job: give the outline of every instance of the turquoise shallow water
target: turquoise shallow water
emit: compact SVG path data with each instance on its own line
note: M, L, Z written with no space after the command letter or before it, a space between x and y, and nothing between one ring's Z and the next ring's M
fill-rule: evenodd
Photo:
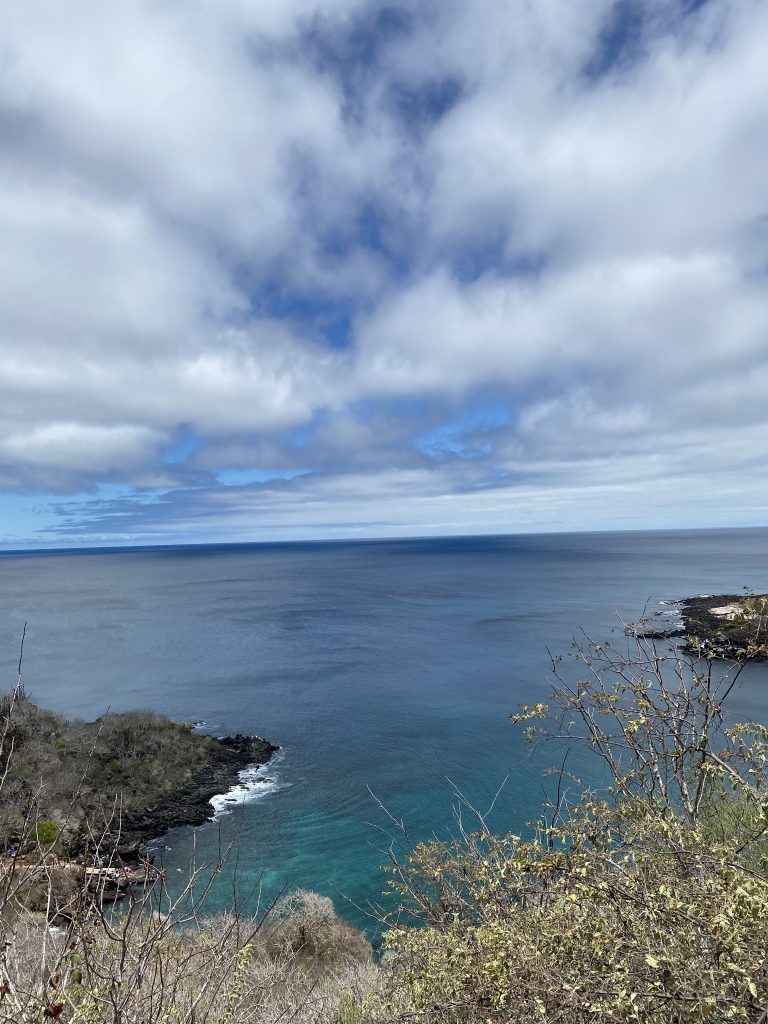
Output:
M406 541L150 549L0 555L0 670L6 687L13 685L21 626L28 621L25 684L40 703L72 715L94 718L106 709L150 708L187 721L203 720L211 733L255 732L283 745L262 796L195 832L197 857L206 860L238 832L237 883L243 896L260 883L267 899L282 888L307 887L332 895L347 917L365 926L360 907L383 890L381 816L368 788L418 837L449 834L455 802L449 779L480 806L488 803L503 780L509 778L489 822L499 830L521 830L540 808L551 751L531 751L506 717L518 704L543 698L548 682L549 651L564 652L579 627L601 638L657 602L699 593L768 589L768 530L529 536ZM768 718L768 669L757 665L744 677L731 706L740 717ZM179 829L167 836L164 860L172 878L184 876L192 848L192 829ZM213 887L210 909L232 903L234 860ZM595 777L589 760L574 753L569 766L587 780Z

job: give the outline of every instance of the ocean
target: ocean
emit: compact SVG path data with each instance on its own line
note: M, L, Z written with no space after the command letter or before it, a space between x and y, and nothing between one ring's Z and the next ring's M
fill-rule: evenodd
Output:
M4 690L14 685L22 625L28 624L23 666L25 687L38 703L74 717L93 719L107 710L146 708L201 726L212 734L255 733L281 745L280 754L234 802L219 801L218 819L197 829L177 829L165 838L162 858L173 886L186 877L193 850L198 862L216 858L221 845L237 837L236 852L214 884L205 907L210 911L230 906L236 890L246 912L287 889L308 888L332 896L341 915L374 933L365 911L385 888L386 812L405 823L412 838L448 837L456 831L457 792L484 811L503 785L487 823L496 830L524 832L553 784L547 770L554 758L552 748L530 748L507 717L520 704L544 699L550 679L550 654L566 653L581 630L599 639L622 637L622 622L692 594L768 590L768 529L746 529L153 548L0 554L0 677ZM768 719L768 665L754 665L745 674L730 704L736 718ZM568 767L587 784L599 777L588 755L574 751Z

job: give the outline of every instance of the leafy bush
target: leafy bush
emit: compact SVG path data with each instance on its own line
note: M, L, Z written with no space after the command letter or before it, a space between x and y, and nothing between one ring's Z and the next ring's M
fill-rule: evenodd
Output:
M265 949L272 955L289 955L305 963L316 962L327 964L349 961L364 963L371 961L371 946L358 931L337 917L333 903L330 899L314 892L302 889L293 892L281 898L268 918L264 934Z
M723 704L738 678L738 666L717 677L712 664L663 655L642 641L625 657L597 644L576 653L586 678L571 683L558 674L550 702L523 709L514 719L529 726L531 740L543 735L588 743L606 764L613 784L605 798L586 793L574 807L566 806L563 787L531 838L490 835L480 817L478 831L450 845L431 843L418 846L406 860L394 863L394 887L417 926L394 927L386 936L391 983L389 1013L445 1022L529 1022L640 1021L676 1024L768 1020L768 862L765 839L768 832L768 729L754 724L725 727Z
M49 847L54 845L58 838L60 833L60 828L52 819L45 819L37 824L35 831L37 840L40 845L44 847Z

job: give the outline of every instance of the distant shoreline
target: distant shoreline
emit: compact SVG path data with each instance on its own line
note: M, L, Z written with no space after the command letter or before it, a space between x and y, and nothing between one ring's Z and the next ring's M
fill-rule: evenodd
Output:
M677 608L681 622L674 626L666 626L662 611L658 611L626 626L625 633L644 639L660 639L687 638L683 648L687 654L708 656L737 662L743 660L760 661L768 659L768 618L764 611L758 613L752 610L761 603L763 608L768 607L768 594L712 594L685 598L667 605L666 611Z

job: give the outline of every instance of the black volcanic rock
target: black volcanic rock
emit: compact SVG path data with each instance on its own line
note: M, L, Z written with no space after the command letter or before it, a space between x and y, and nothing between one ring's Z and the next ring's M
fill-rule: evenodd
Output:
M684 599L672 606L679 610L682 626L668 627L659 612L626 626L625 633L645 639L666 639L680 637L687 638L682 650L689 654L709 656L731 661L750 660L765 660L768 656L768 617L739 616L734 619L714 613L713 609L733 605L744 608L746 603L768 601L768 595L720 594L716 595L701 595Z
M212 816L211 797L229 791L244 768L267 763L277 747L262 738L238 735L220 740L200 733L187 723L175 722L147 710L106 714L91 723L67 718L40 708L22 690L14 694L0 694L0 773L4 777L0 840L7 845L31 842L19 828L31 806L40 821L50 821L58 830L57 850L62 857L92 856L97 845L100 853L117 845L123 855L135 854L141 843L178 825L202 823Z
M768 622L757 621L753 618L743 617L732 620L722 615L715 615L712 610L730 605L744 606L745 602L761 601L767 595L756 595L745 598L745 595L722 594L703 597L692 597L680 602L687 638L686 649L688 653L707 653L726 660L742 660L747 656L752 660L764 660L768 654L765 634Z
M189 783L153 806L140 810L127 811L122 816L118 845L118 850L124 858L137 855L140 847L150 839L159 838L172 828L184 825L198 826L211 819L213 812L210 802L212 797L227 792L237 781L239 772L246 768L267 763L279 748L264 739L239 734L211 741L208 760L195 773Z

